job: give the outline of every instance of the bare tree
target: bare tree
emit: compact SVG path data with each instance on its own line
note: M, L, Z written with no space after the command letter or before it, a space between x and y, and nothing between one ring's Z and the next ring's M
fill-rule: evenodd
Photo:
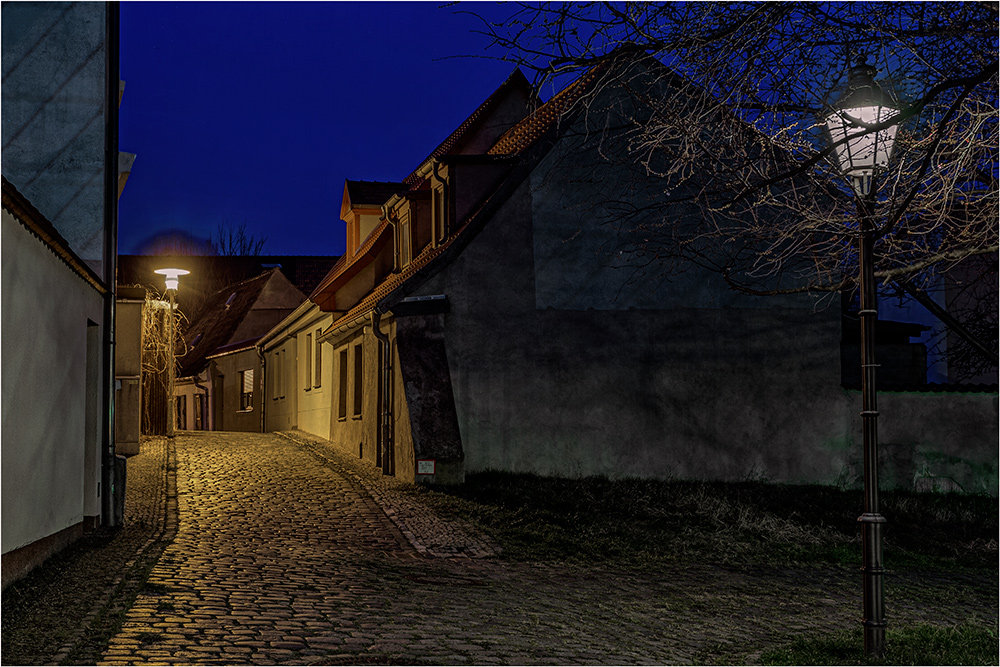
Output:
M258 238L247 232L245 222L237 226L230 223L219 223L215 238L210 242L216 254L223 256L260 256L267 238L263 237Z
M661 185L658 196L638 211L623 207L620 223L633 263L670 271L682 260L719 270L733 288L755 294L804 291L835 292L853 285L857 271L856 239L860 224L849 185L839 172L822 122L845 87L847 69L863 56L879 70L878 81L901 109L881 125L897 127L896 148L876 201L878 276L884 283L899 281L918 291L931 289L949 269L971 256L995 256L998 248L998 11L996 3L814 2L669 2L665 3L618 3L516 4L504 22L482 21L482 31L492 40L495 55L533 72L539 89L580 76L592 77L589 92L566 110L594 105L605 89L627 94L635 110L632 126L621 131L631 160ZM659 86L642 86L618 73L630 71L622 64L653 62ZM678 223L677 207L693 208L698 214Z

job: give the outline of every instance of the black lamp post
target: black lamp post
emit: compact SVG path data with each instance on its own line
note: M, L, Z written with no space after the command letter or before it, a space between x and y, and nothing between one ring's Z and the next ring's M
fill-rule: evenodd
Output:
M853 186L860 223L858 237L860 272L860 302L862 365L862 408L864 484L864 512L859 519L863 532L863 619L865 652L870 657L881 657L885 651L885 608L883 592L883 529L886 519L880 514L878 479L877 407L875 373L874 334L877 317L877 297L875 284L873 250L875 231L873 216L877 174L888 164L896 133L896 125L881 129L871 129L897 113L874 79L876 69L863 60L849 71L848 90L825 120L835 147L840 168Z
M175 328L175 295L179 285L179 276L190 274L188 270L173 268L156 269L154 273L165 276L165 284L169 297L168 350L169 365L167 399L168 408L167 421L167 437L173 437L175 433L176 403L173 395L174 391L176 368L176 361L174 344Z

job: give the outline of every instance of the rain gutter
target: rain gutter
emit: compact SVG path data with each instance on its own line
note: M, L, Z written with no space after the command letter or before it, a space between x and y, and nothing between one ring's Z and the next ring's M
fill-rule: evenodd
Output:
M99 487L102 525L115 528L124 517L119 517L119 508L124 512L125 477L124 458L119 483L116 472L117 462L115 437L115 309L117 262L118 210L119 113L120 81L119 56L120 2L111 2L106 5L105 20L105 82L103 210L104 247L103 280L106 287L103 310L105 389L102 402L105 417L102 426L102 442L103 450L101 472L102 483ZM168 409L168 419L173 415Z

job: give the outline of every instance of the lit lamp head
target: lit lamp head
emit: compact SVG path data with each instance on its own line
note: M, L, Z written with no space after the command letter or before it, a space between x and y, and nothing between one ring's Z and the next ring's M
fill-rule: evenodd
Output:
M856 193L862 197L870 194L873 175L888 164L896 134L896 125L876 131L865 131L866 127L885 121L896 113L897 109L874 80L876 70L863 56L860 62L849 70L847 91L826 118L825 123L835 147L840 168L849 179Z
M178 277L184 275L191 273L187 270L175 268L156 269L154 273L165 276L166 290L177 290L179 282Z

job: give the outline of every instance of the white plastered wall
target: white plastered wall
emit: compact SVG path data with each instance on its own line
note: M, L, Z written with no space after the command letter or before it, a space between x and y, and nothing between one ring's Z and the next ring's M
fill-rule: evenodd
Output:
M2 212L2 380L2 548L4 554L82 522L84 515L99 515L101 409L100 388L105 384L101 350L103 311L102 296L6 211Z

